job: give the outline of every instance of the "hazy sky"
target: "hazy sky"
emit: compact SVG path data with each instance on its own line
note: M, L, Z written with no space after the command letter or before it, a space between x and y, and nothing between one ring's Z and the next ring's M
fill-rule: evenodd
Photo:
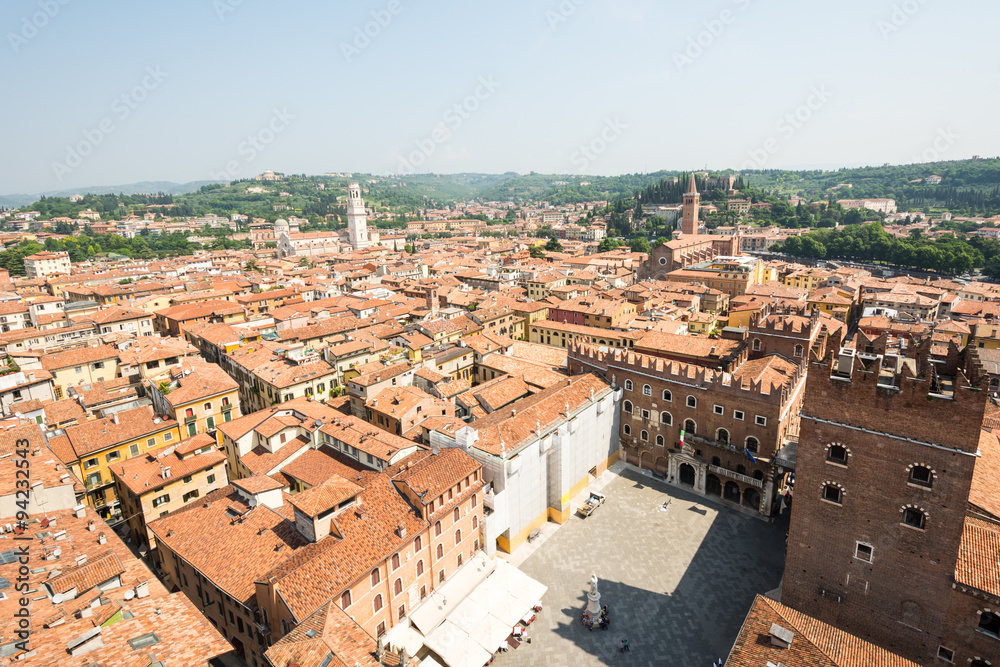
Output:
M1000 7L996 0L849 0L819 3L785 0L502 0L364 0L358 1L173 0L166 2L57 0L5 0L0 6L4 128L0 145L0 193L31 193L63 188L157 180L186 181L250 176L267 169L289 173L361 172L523 172L607 174L689 168L796 168L909 162L999 155L996 36Z

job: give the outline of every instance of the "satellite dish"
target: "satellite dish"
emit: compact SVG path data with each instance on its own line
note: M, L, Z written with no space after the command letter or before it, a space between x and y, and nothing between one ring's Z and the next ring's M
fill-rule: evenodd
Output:
M61 556L61 549L56 549L53 553L53 555L57 558Z
M52 603L55 605L61 604L63 601L63 597L61 594L57 593L52 596Z
M129 589L124 592L124 596L123 596L125 601L128 601L133 599L135 595L135 593L133 590Z

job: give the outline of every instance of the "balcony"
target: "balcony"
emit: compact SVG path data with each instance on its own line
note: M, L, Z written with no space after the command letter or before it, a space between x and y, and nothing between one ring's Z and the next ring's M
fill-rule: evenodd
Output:
M761 489L763 488L763 481L747 475L736 472L720 466L710 465L708 467L709 471Z

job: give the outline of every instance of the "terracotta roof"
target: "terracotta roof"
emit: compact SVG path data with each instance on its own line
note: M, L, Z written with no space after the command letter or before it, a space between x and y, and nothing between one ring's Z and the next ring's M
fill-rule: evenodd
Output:
M257 475L231 481L232 486L245 491L250 494L256 494L278 489L284 488L284 484L267 475Z
M490 454L500 456L502 450L511 455L521 446L534 438L537 428L544 430L566 418L564 413L567 407L572 411L594 399L598 400L611 391L610 385L592 373L569 378L532 396L520 400L510 405L508 409L495 412L477 420L470 425L479 432L479 439L473 446Z
M317 486L334 474L346 479L356 480L360 476L364 478L376 472L356 460L346 456L325 445L317 449L310 449L283 467L282 472L285 476L299 480L310 486Z
M956 564L955 577L957 583L977 589L995 597L1000 597L1000 523L986 520L976 517L969 516L965 518L958 560Z
M255 582L262 579L269 570L288 559L294 551L305 546L306 542L282 515L263 505L252 507L230 485L205 496L202 501L192 503L166 517L150 522L148 526L156 536L157 542L165 545L199 570L216 585L241 603L252 609L256 609Z
M63 570L61 574L47 579L45 583L53 593L63 593L75 589L81 593L124 573L121 561L115 552L109 549L83 564Z
M86 422L66 428L66 435L77 457L82 458L90 454L112 446L141 438L145 436L177 428L177 422L171 419L161 420L154 415L150 405L118 413L114 416Z
M117 349L109 346L100 346L96 347L82 347L47 355L41 358L43 368L50 371L116 358L119 353Z
M291 504L309 517L315 517L324 512L335 507L360 493L364 488L335 474L318 484L292 497Z
M348 614L330 602L322 606L266 651L266 657L272 665L280 667L296 664L302 667L320 667L321 663L333 667L380 667L380 663L375 659L376 642ZM332 657L328 662L323 662Z
M750 610L726 662L727 667L763 667L768 664L809 667L917 667L917 663L912 662L859 638L758 594ZM771 638L772 623L793 634L791 645L787 648L772 647Z
M121 463L110 466L111 473L116 477L137 496L153 491L199 471L222 465L226 460L225 454L217 449L200 455L191 455L181 458L175 451L159 457L152 454L132 458Z

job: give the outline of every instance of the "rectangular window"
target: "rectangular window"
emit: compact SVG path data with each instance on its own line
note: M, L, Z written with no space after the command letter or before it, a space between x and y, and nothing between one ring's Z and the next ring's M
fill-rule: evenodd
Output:
M735 420L742 421L744 420L744 412L739 410L734 410L733 413L733 417Z
M190 483L192 480L192 476L190 475L188 475L183 478L183 483Z
M759 426L763 426L762 427L767 425L767 421L766 417L758 415L756 415L755 418L755 425Z
M211 484L215 482L216 478L215 474L211 474L207 476L207 480L206 480L208 484Z
M714 404L713 409L714 414L719 415L724 415L724 407L719 405L715 405Z
M168 432L164 433L163 438L164 442L168 442L173 440L173 436L172 432Z
M856 544L856 549L855 558L856 558L865 562L871 563L873 559L873 546L864 543L858 542Z
M153 499L153 507L155 508L167 503L171 500L169 494L165 494Z
M139 445L137 444L131 444L129 449L130 453L130 457L133 457L138 456L139 452Z
M97 466L100 461L96 458L92 458L84 462L84 468L87 469Z
M939 645L938 652L938 658L946 662L950 663L954 662L954 651L945 647Z
M146 440L146 444L147 448L150 448L155 446L155 438L149 438Z
M196 489L190 492L183 495L183 502L186 503L190 501L199 497L199 493Z
M106 459L108 462L117 461L120 457L120 452L116 451L111 451L106 455Z
M641 412L641 417L646 420L650 419L650 412L647 410L643 409Z

